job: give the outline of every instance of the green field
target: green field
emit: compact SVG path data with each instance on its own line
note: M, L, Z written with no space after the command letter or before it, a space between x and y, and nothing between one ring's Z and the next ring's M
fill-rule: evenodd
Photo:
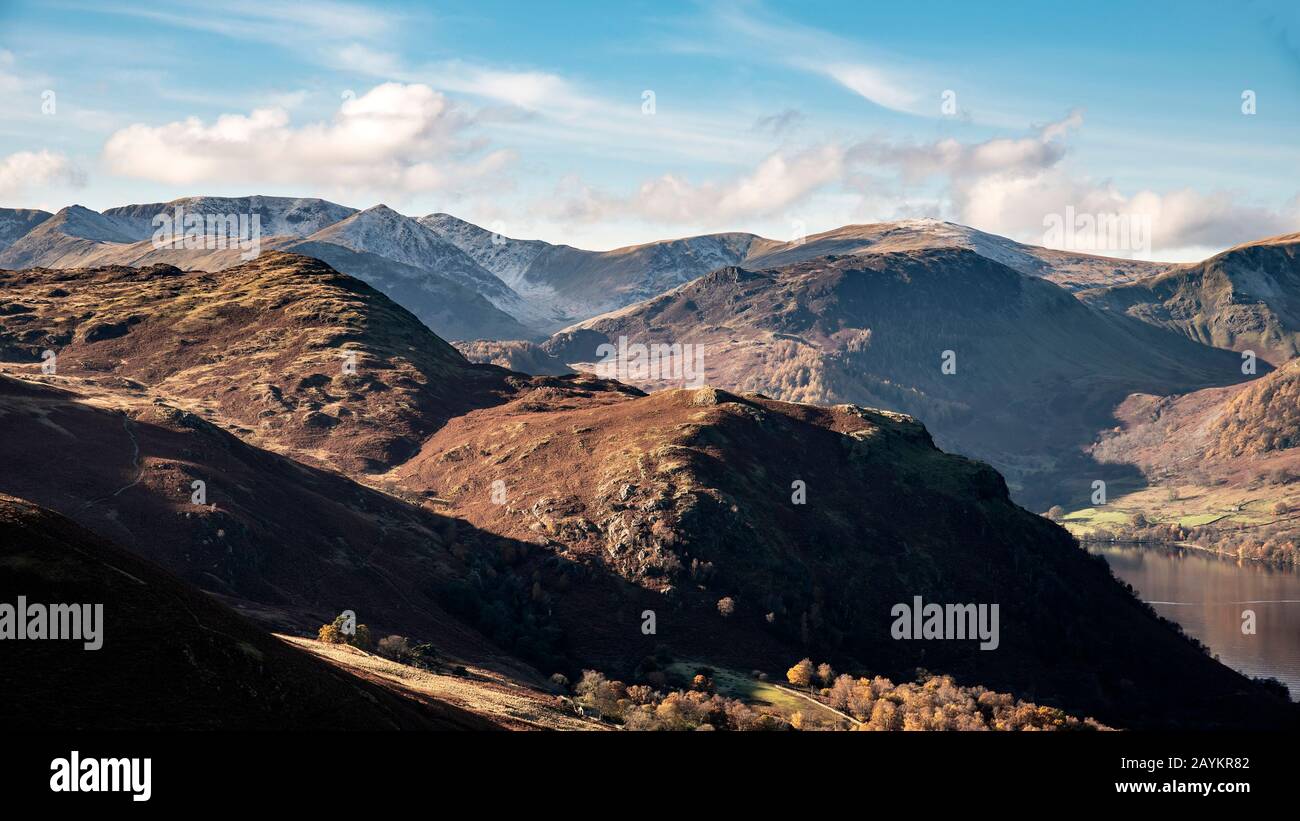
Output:
M1130 523L1132 518L1130 513L1117 510L1100 510L1090 507L1071 512L1063 517L1061 523L1073 534L1077 536L1089 533L1095 529L1112 525Z
M697 670L707 667L713 671L712 679L717 692L721 695L759 705L771 706L785 715L812 707L810 703L767 682L761 681L739 671L715 667L698 661L678 661L668 667L666 673L680 685L689 686Z
M1269 497L1242 500L1239 492L1215 494L1198 487L1191 494L1186 487L1182 489L1180 498L1173 500L1163 497L1166 492L1163 488L1153 488L1140 493L1117 498L1104 509L1089 507L1066 513L1059 522L1076 536L1084 536L1097 529L1130 524L1137 513L1142 513L1151 524L1176 524L1184 528L1199 527L1216 523L1254 525L1270 523L1277 518L1272 509L1278 499Z

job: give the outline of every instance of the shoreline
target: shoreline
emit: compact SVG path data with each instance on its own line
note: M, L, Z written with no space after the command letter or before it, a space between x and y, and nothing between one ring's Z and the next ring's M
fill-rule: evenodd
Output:
M1081 547L1088 544L1107 545L1126 545L1142 547L1172 547L1184 550L1193 550L1212 555L1226 560L1254 562L1266 566L1281 569L1289 569L1293 571L1300 571L1300 565L1268 559L1248 556L1239 556L1196 544L1185 542L1149 541L1118 539L1101 540L1097 539L1091 539L1075 536L1076 541Z

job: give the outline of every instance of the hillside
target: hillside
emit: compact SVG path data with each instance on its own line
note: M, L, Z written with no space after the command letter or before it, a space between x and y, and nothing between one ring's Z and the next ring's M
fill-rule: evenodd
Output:
M1121 480L1125 474L1103 473L1080 450L1111 422L1111 410L1133 391L1185 391L1242 380L1239 359L1129 318L1088 308L1059 286L1022 274L971 250L952 248L822 258L766 271L721 269L659 297L579 324L554 335L543 347L570 365L597 372L597 346L624 337L631 343L691 344L704 347L704 370L708 384L792 401L832 404L846 402L906 412L923 420L941 446L991 463L1006 477L1017 499L1039 511L1088 492L1093 479ZM646 389L673 384L659 379L631 379ZM943 373L946 350L955 372Z
M453 347L432 335L418 319L369 286L308 257L273 252L221 273L187 272L168 266L55 271L0 272L8 306L0 321L0 357L37 366L43 350L58 350L60 375L122 377L136 381L195 415L221 420L254 445L304 454L309 461L354 470L381 470L412 453L425 435L449 418L477 405L495 401L493 392L508 389L501 371L471 366Z
M1256 726L1293 720L1268 692L1216 663L1149 612L1054 525L1015 506L990 467L936 450L923 426L909 418L850 406L820 408L707 389L644 394L591 376L525 377L491 365L474 365L376 290L305 257L271 254L216 275L163 268L3 273L10 304L0 321L6 377L0 397L6 428L0 490L58 510L280 630L302 633L351 608L380 635L397 632L534 689L555 672L577 681L585 668L637 682L678 663L779 671L813 650L841 667L910 681L916 666L1114 726ZM890 638L891 608L918 595L933 601L998 603L1003 627L996 653L966 641L910 643ZM974 256L972 278L994 284L1007 276ZM39 351L58 349L58 373L40 374ZM357 374L335 370L343 346L357 352ZM928 282L923 258L906 271L910 282ZM1054 286L1010 274L1031 294ZM806 482L806 504L791 505L794 481ZM641 632L646 610L657 613L657 632ZM206 499L194 501L195 480L205 481Z
M1269 375L1242 385L1164 397L1134 395L1117 408L1118 426L1104 432L1091 451L1102 462L1139 467L1143 484L1111 499L1104 508L1089 507L1064 511L1062 523L1081 536L1097 539L1114 536L1197 546L1244 558L1256 558L1292 564L1300 561L1300 410L1300 360L1293 360Z
M0 478L0 492L29 500L64 516L166 569L184 581L221 597L264 625L279 630L311 632L348 608L377 630L436 639L441 650L511 670L519 666L445 609L437 593L441 586L464 575L466 567L457 551L495 549L500 540L438 514L420 498L405 500L341 476L251 446L193 414L181 411L139 385L116 380L57 378L63 388L0 375L0 415L10 435L0 440L0 458L9 467ZM203 482L201 503L195 503L195 481Z
M1238 351L1254 350L1259 357L1277 366L1300 353L1300 234L1290 234L1235 247L1207 260L1134 283L1085 292L1080 296L1094 305L1174 331L1206 344Z
M938 451L921 425L908 418L847 406L820 408L707 389L663 391L644 398L540 390L501 406L469 413L444 427L392 476L406 489L433 492L449 502L448 512L484 530L546 546L530 560L506 560L514 575L533 580L533 596L564 626L574 655L613 675L641 675L656 669L657 646L670 646L672 656L742 669L774 667L813 648L885 674L906 676L918 665L1121 726L1176 725L1179 716L1214 715L1229 723L1243 720L1254 698L1246 680L1209 659L1112 580L1105 564L1079 551L1065 531L1013 505L999 476L987 466ZM916 596L932 601L1000 603L1004 632L997 652L981 652L972 641L915 643L891 640L891 607ZM644 636L639 629L646 610L657 613L657 634ZM806 505L792 504L792 482L806 482ZM493 560L474 575L484 579L504 566ZM464 599L472 602L481 583L471 576ZM723 616L717 602L731 597L735 612Z
M414 701L390 686L350 675L262 631L223 605L185 585L160 568L121 549L49 511L13 497L0 495L0 600L13 606L22 595L28 603L91 603L102 606L98 650L85 650L84 641L4 641L0 680L7 697L0 704L0 724L10 731L204 729L246 730L371 729L483 730L495 727L492 721L431 698Z

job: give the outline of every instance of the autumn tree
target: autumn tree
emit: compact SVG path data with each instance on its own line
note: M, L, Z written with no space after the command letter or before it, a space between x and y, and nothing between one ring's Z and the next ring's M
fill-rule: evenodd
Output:
M789 669L786 675L787 679L791 685L805 688L810 687L814 671L814 666L810 659L805 658Z
M409 641L406 637L398 635L390 635L380 640L378 644L377 649L378 654L387 658L394 660L399 660L410 651L410 646Z
M835 676L835 672L829 663L822 663L817 666L816 674L817 678L821 683L823 687L829 687L833 683Z
M347 616L341 614L330 624L322 626L318 631L318 641L334 644L348 644L363 650L369 650L372 646L372 640L369 628L364 624L356 624L354 630L345 629L350 624Z

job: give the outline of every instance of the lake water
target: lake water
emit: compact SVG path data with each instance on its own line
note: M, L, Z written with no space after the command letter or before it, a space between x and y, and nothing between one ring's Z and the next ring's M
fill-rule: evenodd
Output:
M1300 572L1253 562L1241 562L1198 551L1169 548L1103 545L1089 545L1089 552L1104 556L1117 576L1131 585L1159 614L1181 625L1186 632L1203 642L1226 664L1252 677L1274 677L1289 686L1293 700L1300 700ZM1254 610L1257 634L1247 635L1242 632L1244 610Z

